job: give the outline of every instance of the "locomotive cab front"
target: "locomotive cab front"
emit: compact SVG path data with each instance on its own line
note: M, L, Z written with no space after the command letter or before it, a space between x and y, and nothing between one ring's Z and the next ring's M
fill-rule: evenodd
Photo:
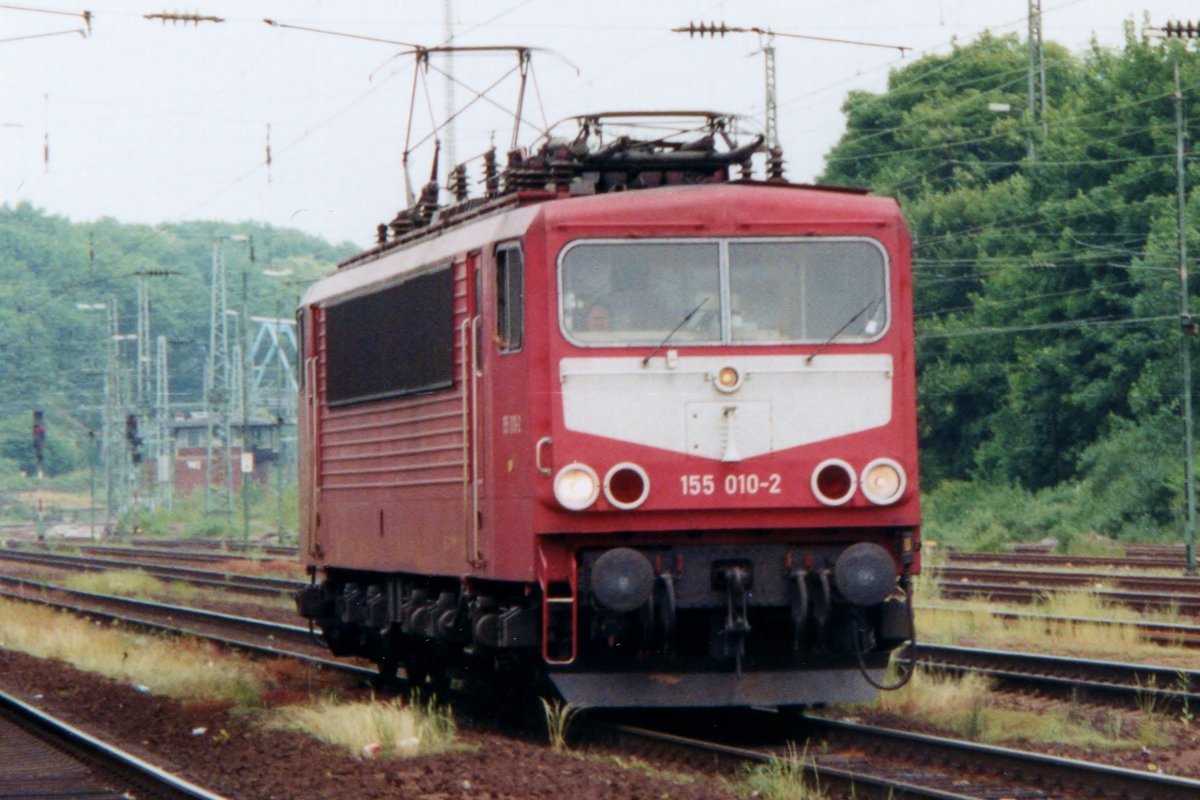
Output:
M890 651L912 636L909 584L919 543L906 235L891 202L854 195L761 186L673 188L603 199L566 209L584 217L547 221L555 271L551 339L550 432L538 445L544 477L536 519L539 574L545 599L543 647L553 681L568 701L581 705L786 705L866 699L881 682ZM585 228L602 234L575 238L570 231Z

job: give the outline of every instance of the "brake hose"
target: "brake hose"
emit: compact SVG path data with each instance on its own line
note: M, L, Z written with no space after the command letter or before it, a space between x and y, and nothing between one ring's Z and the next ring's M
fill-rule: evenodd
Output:
M875 680L869 673L865 661L859 631L858 623L861 619L861 610L856 608L853 642L859 670L865 680L873 687L882 691L889 691L899 689L906 685L911 680L916 668L917 654L917 644L915 634L915 627L912 586L911 579L906 569L901 580L905 598L910 634L908 648L908 668L906 673L902 675L898 681L892 684L886 684Z

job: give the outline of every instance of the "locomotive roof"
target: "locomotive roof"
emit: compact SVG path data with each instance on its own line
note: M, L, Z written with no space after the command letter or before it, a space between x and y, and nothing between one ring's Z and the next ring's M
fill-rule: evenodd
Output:
M302 301L304 305L347 299L435 265L445 264L455 256L486 244L519 238L538 222L550 228L611 237L627 230L632 235L706 235L727 235L716 231L734 231L743 235L799 235L836 226L887 226L901 222L900 210L894 199L865 195L862 191L759 182L732 182L683 186L669 186L648 190L577 197L543 197L539 200L511 198L465 220L431 227L424 236L371 249L343 263L340 271L312 285Z
M440 205L436 154L430 182L423 188L420 199L377 228L377 246L339 264L339 272L311 287L304 302L312 303L348 296L436 264L484 244L522 236L539 216L550 226L602 225L611 237L619 230L661 235L730 228L762 234L802 232L804 225L857 222L881 224L900 217L894 200L867 196L863 189L795 185L785 181L782 152L765 146L761 134L745 145L737 141L737 118L710 111L624 112L592 114L571 118L580 128L573 141L548 134L536 151L510 150L505 168L500 169L494 149L484 155L483 197L469 197L465 164L451 170L449 183L456 202ZM765 171L765 180L753 179L755 156Z

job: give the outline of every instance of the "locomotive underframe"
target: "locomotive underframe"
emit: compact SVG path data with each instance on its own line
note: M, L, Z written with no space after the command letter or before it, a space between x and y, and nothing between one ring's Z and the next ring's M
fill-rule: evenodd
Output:
M539 584L330 569L296 596L298 611L319 626L332 653L370 658L387 674L403 664L410 680L444 681L451 675L513 671L531 673L543 667L564 696L607 705L683 705L764 702L778 696L791 702L842 700L870 697L868 685L845 682L863 663L878 681L893 649L911 637L910 615L899 588L881 602L866 607L853 605L837 590L832 570L847 544L767 544L750 546L681 543L631 548L653 565L653 587L647 600L631 610L614 610L599 603L592 582L599 557L615 548L591 547L576 550L577 580L569 593L563 583L544 592ZM889 533L899 556L903 530Z

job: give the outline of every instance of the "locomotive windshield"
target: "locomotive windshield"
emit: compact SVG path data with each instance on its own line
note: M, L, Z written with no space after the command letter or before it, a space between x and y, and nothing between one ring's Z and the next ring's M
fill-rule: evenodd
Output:
M569 339L583 345L656 345L677 326L670 340L676 344L822 343L834 338L840 341L869 341L881 335L887 324L886 254L871 240L841 238L797 240L759 239L615 242L611 241L581 242L569 247L560 258L561 324Z

